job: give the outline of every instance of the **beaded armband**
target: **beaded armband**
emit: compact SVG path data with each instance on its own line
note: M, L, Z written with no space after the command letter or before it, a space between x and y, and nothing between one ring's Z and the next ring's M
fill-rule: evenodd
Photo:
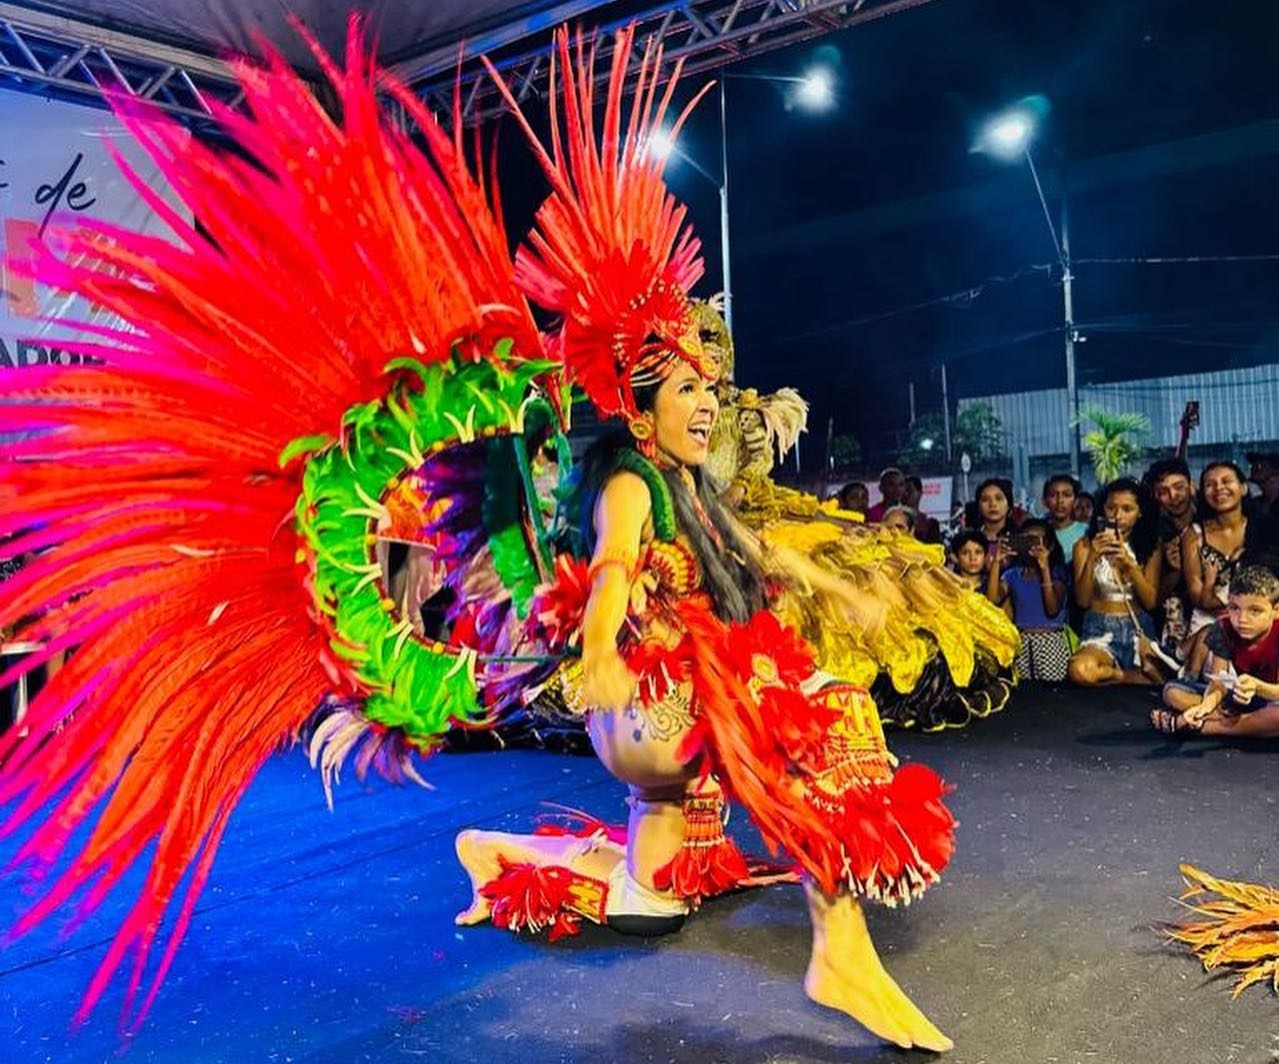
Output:
M637 575L638 567L638 559L634 552L624 549L612 549L604 552L592 560L588 569L588 583L593 583L596 576L606 569L615 567L622 570L626 576L628 582L633 582Z

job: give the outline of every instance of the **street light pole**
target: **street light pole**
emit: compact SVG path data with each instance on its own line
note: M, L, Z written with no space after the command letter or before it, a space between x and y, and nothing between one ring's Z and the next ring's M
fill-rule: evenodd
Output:
M940 367L941 388L943 408L943 423L944 447L948 466L952 459L952 445L948 385L947 368L944 360Z
M829 73L815 69L806 77L721 73L718 83L720 130L720 165L718 174L713 174L672 143L666 143L662 149L663 155L673 154L691 165L693 169L716 187L719 192L722 282L724 302L724 320L731 336L733 332L733 305L731 271L729 202L729 173L727 107L727 82L731 77L735 80L754 80L798 85L798 98L807 109L823 109L832 103L833 82Z
M1070 252L1068 201L1063 180L1061 191L1060 224L1060 240L1052 218L1033 157L1026 146L1024 155L1035 185L1062 272L1067 404L1070 460L1071 475L1078 478L1080 472L1079 411L1075 343L1075 328L1073 308L1073 272Z
M722 279L724 302L724 319L729 335L733 336L733 303L731 281L728 142L726 100L727 75L719 79L721 169L719 183Z
M1071 474L1077 478L1080 470L1079 404L1075 346L1076 336L1073 301L1073 270L1070 249L1068 203L1064 174L1061 181L1060 240L1030 149L1038 120L1047 113L1048 105L1044 97L1026 97L1019 105L989 121L971 150L985 152L1008 161L1022 157L1029 168L1062 273L1064 343L1070 461Z
M1069 425L1070 463L1071 475L1078 479L1080 472L1080 444L1079 403L1076 368L1075 329L1073 306L1073 273L1070 250L1068 200L1063 183L1060 212L1062 265L1063 274L1062 281L1065 339L1066 379Z

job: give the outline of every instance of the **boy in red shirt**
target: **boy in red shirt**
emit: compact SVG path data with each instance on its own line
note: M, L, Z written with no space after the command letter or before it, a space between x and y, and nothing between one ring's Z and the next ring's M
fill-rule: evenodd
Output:
M1256 738L1279 737L1279 577L1263 566L1242 566L1229 583L1227 615L1210 630L1207 640L1210 656L1203 675L1210 677L1207 685L1174 680L1162 690L1165 707L1151 712L1152 725L1167 733L1194 730L1206 735L1229 735Z

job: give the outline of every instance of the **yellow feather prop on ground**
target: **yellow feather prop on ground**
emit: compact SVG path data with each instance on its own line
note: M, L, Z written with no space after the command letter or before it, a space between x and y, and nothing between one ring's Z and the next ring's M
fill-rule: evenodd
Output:
M1237 997L1251 985L1267 981L1279 993L1279 890L1257 885L1218 879L1188 864L1179 867L1185 882L1185 889L1179 901L1201 919L1189 919L1168 929L1169 937L1188 946L1208 971L1227 969L1239 974L1231 996Z

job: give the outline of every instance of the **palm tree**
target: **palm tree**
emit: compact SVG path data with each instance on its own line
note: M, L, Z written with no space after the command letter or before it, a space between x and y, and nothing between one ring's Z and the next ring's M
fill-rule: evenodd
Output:
M1142 457L1143 451L1140 441L1150 430L1150 423L1146 415L1134 412L1114 413L1099 407L1088 407L1081 414L1080 421L1091 423L1094 427L1085 434L1082 442L1091 459L1098 482L1103 485L1124 474L1135 461Z

